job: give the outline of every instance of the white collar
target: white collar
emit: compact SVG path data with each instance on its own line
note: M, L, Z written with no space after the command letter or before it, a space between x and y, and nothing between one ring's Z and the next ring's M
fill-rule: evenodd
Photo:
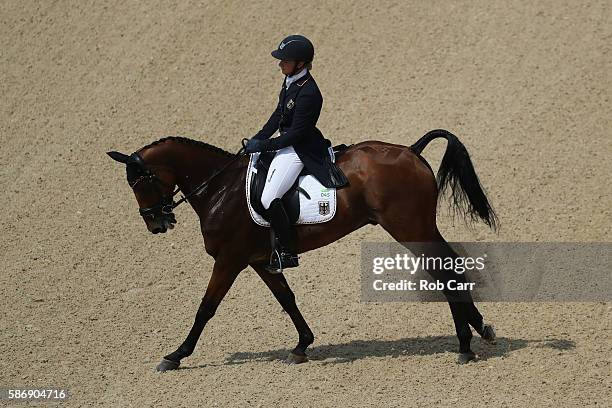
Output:
M296 74L292 76L287 76L285 80L285 84L287 90L288 89L292 83L303 77L308 73L308 69L305 68L297 74Z

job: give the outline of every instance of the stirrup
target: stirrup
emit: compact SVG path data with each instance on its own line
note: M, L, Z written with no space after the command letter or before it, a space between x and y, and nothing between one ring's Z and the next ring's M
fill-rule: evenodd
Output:
M284 251L275 249L270 256L270 260L269 264L265 268L268 273L273 274L281 274L284 268L285 269L299 266L298 256Z

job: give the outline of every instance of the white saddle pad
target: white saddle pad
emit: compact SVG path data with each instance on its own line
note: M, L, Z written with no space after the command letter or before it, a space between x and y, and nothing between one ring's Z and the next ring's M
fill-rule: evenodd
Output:
M334 217L336 210L336 189L323 186L315 177L311 175L299 176L298 180L299 186L307 192L311 199L308 199L303 193L299 192L300 210L300 214L296 224L314 224L327 222ZM251 154L246 177L246 197L248 209L253 220L257 225L268 227L269 223L251 207L250 190L251 179L257 171L255 165L259 157L259 153ZM335 161L335 157L331 147L329 150L333 163Z

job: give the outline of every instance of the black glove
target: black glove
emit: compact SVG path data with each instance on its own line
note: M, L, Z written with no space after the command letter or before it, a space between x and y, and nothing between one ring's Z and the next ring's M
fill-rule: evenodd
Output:
M251 153L260 152L266 150L267 146L268 145L267 140L261 140L252 138L247 141L245 148L245 152L247 153Z

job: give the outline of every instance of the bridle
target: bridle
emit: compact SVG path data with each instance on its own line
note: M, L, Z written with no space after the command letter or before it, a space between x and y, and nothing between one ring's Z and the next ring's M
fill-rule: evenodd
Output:
M146 182L153 185L162 198L159 204L146 208L139 208L140 215L145 219L155 220L156 214L168 216L172 215L174 207L174 197L179 191L178 186L169 196L163 193L165 184L161 181L157 175L144 165L144 162L138 153L133 153L130 158L127 164L128 179L128 183L133 190L138 184Z
M242 139L242 148L222 167L205 180L189 193L185 195L175 202L174 197L182 190L177 186L170 195L163 194L163 187L167 187L154 172L147 168L139 154L134 152L127 163L128 183L133 190L140 182L148 182L154 185L162 198L159 203L151 207L143 208L139 208L139 214L145 219L155 220L156 215L169 217L175 222L173 211L179 205L206 190L210 182L242 157L244 156L245 150L245 146L247 139Z

